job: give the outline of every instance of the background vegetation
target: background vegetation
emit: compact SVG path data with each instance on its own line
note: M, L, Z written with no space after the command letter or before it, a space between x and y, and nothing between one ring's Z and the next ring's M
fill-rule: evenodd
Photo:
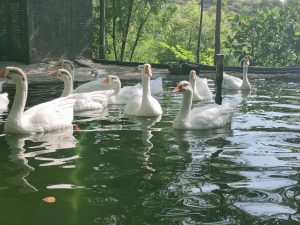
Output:
M106 49L105 53L106 59L122 61L133 61L157 63L179 60L196 61L197 43L200 15L200 1L194 0L179 1L163 0L105 0L105 28L106 32L105 41ZM278 0L258 0L254 1L238 0L222 0L221 52L225 53L226 65L238 65L241 58L249 56L253 65L276 66L299 65L300 41L300 7L299 0L287 0L283 2ZM212 65L214 56L215 8L215 1L204 0L203 15L203 23L200 47L200 63ZM99 7L99 0L94 0L93 5L94 38L93 43L94 51L93 58L99 58L99 30L100 26Z

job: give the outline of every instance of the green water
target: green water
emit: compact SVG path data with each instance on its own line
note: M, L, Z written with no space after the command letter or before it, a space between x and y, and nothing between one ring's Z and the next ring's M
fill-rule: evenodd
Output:
M194 131L176 131L171 128L181 100L181 96L168 92L182 77L165 80L165 93L156 97L161 103L164 113L161 118L141 118L124 116L122 106L111 106L103 112L91 112L75 116L75 122L82 130L78 133L67 131L29 136L4 135L3 125L8 113L1 114L0 119L0 225L80 225L103 224L127 224L132 225L155 224L300 224L300 189L299 180L300 158L300 82L259 79L251 80L253 89L251 94L229 93L223 99L237 101L239 105L233 117L232 124L222 129ZM28 106L58 97L62 83L30 83ZM55 196L56 202L51 204L45 203L42 199L49 196ZM12 101L14 91L13 86L8 85L7 90Z

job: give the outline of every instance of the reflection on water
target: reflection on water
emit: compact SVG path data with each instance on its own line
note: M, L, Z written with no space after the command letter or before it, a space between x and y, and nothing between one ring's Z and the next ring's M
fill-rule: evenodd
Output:
M155 171L155 168L152 167L152 164L150 158L150 152L153 147L153 145L151 141L152 136L153 138L152 131L154 131L158 132L162 129L158 128L153 128L154 124L160 121L162 116L160 115L161 116L153 117L142 117L128 116L130 122L132 122L138 130L141 130L142 134L141 138L144 146L144 150L143 157L144 155L144 160L143 164L145 169L146 169L151 173ZM152 174L147 174L148 178Z
M3 125L8 113L0 114L0 223L7 224L53 224L54 214L56 224L183 224L296 224L300 222L299 206L300 194L299 178L300 158L299 148L300 138L300 83L288 83L260 79L252 80L252 92L236 91L223 91L223 102L232 101L237 108L230 125L220 129L204 130L172 130L172 123L177 113L182 97L168 91L178 80L166 81L165 93L156 97L160 102L164 112L163 116L150 118L124 116L123 105L111 105L107 110L76 113L74 123L81 129L75 133L71 130L44 134L24 136L9 135L3 134ZM49 84L49 94L44 96L44 85L38 84L32 87L28 105L33 105L55 97L57 87L53 84ZM52 205L46 205L40 200L46 196L56 196L57 202ZM195 108L205 103L196 103ZM20 212L17 217L11 212Z
M8 134L5 135L5 138L9 147L10 151L9 159L12 165L9 169L11 171L18 171L18 173L12 177L8 177L8 182L21 187L21 192L38 191L34 186L30 184L26 178L30 172L34 170L34 167L30 166L28 162L29 158L33 158L41 163L36 166L56 166L68 164L72 161L79 158L78 154L71 157L64 157L60 158L50 157L45 157L42 155L48 155L56 152L62 149L74 148L76 144L76 140L73 135L73 129L67 129L54 132L43 134L24 135Z

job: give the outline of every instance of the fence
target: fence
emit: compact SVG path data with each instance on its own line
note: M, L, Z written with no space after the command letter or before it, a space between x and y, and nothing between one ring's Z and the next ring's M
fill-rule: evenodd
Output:
M41 0L1 0L0 5L0 60L11 60L29 63L39 62L44 59L49 59L62 57L73 58L80 56L87 58L91 58L92 54L92 0L53 0L49 1Z

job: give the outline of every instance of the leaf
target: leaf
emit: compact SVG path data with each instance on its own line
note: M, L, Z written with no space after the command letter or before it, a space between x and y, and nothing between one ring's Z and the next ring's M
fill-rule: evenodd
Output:
M56 198L52 196L48 196L50 197L46 197L42 199L44 202L49 203L55 203L56 202Z

